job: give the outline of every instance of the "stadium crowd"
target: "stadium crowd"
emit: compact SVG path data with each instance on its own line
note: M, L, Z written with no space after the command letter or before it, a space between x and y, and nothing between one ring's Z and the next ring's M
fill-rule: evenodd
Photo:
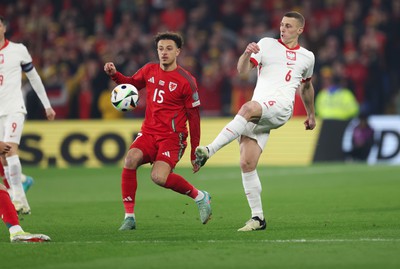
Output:
M105 62L113 61L122 73L132 74L149 61L157 61L152 37L158 32L168 30L180 32L186 40L178 63L194 74L198 81L202 103L202 114L206 116L223 116L235 114L242 104L251 97L256 79L255 72L245 76L239 76L236 67L237 61L248 42L258 40L263 36L278 37L280 20L285 11L298 10L306 17L305 31L300 40L301 45L315 53L316 57L313 80L317 95L325 88L321 75L329 73L336 84L351 91L357 101L359 111L368 114L400 114L400 0L325 0L321 1L303 0L157 0L62 0L58 1L44 0L3 0L0 4L0 12L9 22L6 37L12 41L25 43L32 55L34 63L41 76L58 119L70 119L109 118L127 116L142 116L144 103L135 113L122 115L110 108L109 93L114 86L102 69ZM26 83L28 119L44 118L36 96ZM303 115L301 100L297 100L295 115Z

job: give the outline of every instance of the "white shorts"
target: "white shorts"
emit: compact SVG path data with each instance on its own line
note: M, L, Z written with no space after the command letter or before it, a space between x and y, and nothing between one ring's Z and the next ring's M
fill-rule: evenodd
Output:
M271 97L267 99L262 101L254 100L260 104L262 108L262 114L260 119L257 124L250 122L246 123L246 128L242 135L243 135L256 140L262 151L265 147L269 136L270 130L278 128L282 126L291 118L293 111L293 103L285 100L280 100L276 98Z
M21 113L15 113L13 114L6 115L0 117L0 141L6 142L10 142L15 143L19 145L21 138L24 125L25 118L25 114Z

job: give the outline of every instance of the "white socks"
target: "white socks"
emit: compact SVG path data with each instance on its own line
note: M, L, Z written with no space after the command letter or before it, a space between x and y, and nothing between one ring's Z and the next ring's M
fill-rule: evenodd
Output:
M197 202L203 199L205 195L202 191L198 190L198 194L195 198L195 200L194 198L195 202Z
M7 164L8 176L8 182L11 188L12 192L13 200L17 200L21 199L21 197L25 196L21 180L22 169L20 161L18 155L14 155L6 158L8 165Z
M135 218L135 214L133 213L125 213L125 219L129 217L131 217Z
M247 121L245 118L239 115L236 115L233 120L226 125L221 131L211 144L210 143L207 147L209 150L209 157L210 157L214 154L220 149L224 146L228 144L237 138L244 132Z
M7 166L3 166L5 178L7 179L9 184L10 184L9 177L9 172L8 163Z
M249 205L251 209L252 217L256 217L257 215L262 221L264 218L262 206L261 195L262 188L261 183L256 170L253 171L245 173L242 172L242 181L244 189Z
M13 225L15 226L11 226L9 229L9 233L12 234L19 232L22 232L23 230L21 226L19 225Z

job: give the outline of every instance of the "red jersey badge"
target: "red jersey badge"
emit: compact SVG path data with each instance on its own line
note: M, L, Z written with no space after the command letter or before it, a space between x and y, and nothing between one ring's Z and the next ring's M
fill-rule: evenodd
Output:
M169 82L169 89L171 92L175 90L177 87L177 83L171 82Z

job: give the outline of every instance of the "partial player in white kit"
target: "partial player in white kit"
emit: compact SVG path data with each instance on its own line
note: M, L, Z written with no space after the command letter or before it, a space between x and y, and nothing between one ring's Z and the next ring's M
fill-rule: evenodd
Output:
M25 117L27 113L21 88L22 70L29 80L32 87L41 101L45 109L47 119L52 120L55 118L55 113L51 106L41 79L32 63L32 59L26 47L22 44L12 42L5 38L6 28L6 23L4 17L0 16L0 141L3 141L11 145L11 149L6 155L1 157L7 179L11 188L12 201L17 211L24 214L30 214L31 209L29 205L21 182L22 170L20 160L18 154L18 149L23 129Z
M242 173L242 181L252 215L251 219L237 231L245 231L264 230L267 225L263 211L261 197L261 183L256 169L258 161L269 137L270 130L279 128L291 118L293 111L296 89L300 87L301 97L307 112L307 117L304 123L306 130L313 130L316 126L314 106L314 90L311 80L315 61L314 54L299 45L298 39L303 31L305 23L304 17L299 12L288 12L283 16L280 26L280 39L262 38L258 43L250 42L238 61L237 68L239 73L245 73L257 66L258 78L251 101L246 102L240 109L234 119L226 125L212 143L206 146L200 146L196 148L196 161L199 166L203 166L208 159L224 146L238 138L240 146L240 165Z

